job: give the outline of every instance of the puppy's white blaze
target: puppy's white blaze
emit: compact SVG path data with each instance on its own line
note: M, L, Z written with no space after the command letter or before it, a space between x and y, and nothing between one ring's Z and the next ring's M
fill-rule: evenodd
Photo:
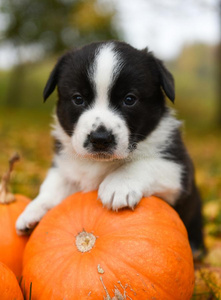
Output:
M101 125L105 126L107 130L109 130L114 134L116 141L116 146L112 153L114 159L122 159L128 156L129 152L128 148L129 142L129 131L125 122L119 115L109 108L109 92L115 81L123 65L123 61L121 58L119 53L114 50L114 43L107 44L100 47L97 52L94 63L89 72L90 79L93 83L96 92L95 95L95 104L83 113L80 117L75 127L75 129L71 139L73 148L78 155L87 157L92 155L90 151L84 146L86 141L92 130L96 130Z
M96 91L96 98L95 105L103 106L107 107L108 105L108 91L112 85L114 80L120 69L120 58L118 54L113 49L113 44L108 44L103 46L99 49L99 50L95 60L93 79Z

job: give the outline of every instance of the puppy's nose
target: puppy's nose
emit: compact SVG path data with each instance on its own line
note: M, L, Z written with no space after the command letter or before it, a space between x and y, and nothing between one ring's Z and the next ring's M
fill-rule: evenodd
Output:
M96 130L97 131L92 131L90 135L89 134L89 139L91 143L95 149L96 150L105 150L113 143L114 139L114 137L112 133L108 131L103 127L101 127Z

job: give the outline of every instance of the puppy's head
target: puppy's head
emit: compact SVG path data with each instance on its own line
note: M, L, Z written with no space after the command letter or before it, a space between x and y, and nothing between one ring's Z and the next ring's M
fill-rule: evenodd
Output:
M51 74L44 90L44 99L47 99L57 86L58 90L57 117L62 127L71 138L73 150L80 156L101 159L124 159L136 148L137 143L145 139L150 132L156 127L166 110L164 92L171 101L174 101L174 86L173 77L159 60L146 50L138 50L124 43L112 41L110 42L94 43L79 49L70 52L61 57Z

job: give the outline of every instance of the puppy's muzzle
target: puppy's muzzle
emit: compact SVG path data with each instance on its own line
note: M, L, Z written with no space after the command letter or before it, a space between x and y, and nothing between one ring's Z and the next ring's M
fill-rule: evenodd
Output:
M88 137L88 141L93 151L98 152L103 151L101 152L109 151L113 149L115 144L115 138L111 131L108 131L103 125L96 130L91 132Z

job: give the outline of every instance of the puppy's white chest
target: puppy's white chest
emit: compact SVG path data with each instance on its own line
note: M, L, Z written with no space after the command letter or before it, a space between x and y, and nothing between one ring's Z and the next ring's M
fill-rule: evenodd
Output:
M116 168L119 163L115 162L103 162L91 161L83 159L75 159L65 160L60 157L56 157L56 165L58 166L59 170L63 176L67 179L67 181L71 182L76 185L77 190L86 192L97 189L104 178Z

